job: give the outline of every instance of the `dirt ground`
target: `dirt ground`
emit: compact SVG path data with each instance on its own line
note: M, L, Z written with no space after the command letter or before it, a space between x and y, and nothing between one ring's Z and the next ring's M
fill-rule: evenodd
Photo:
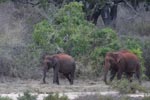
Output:
M14 93L23 92L27 90L31 92L43 93L60 92L101 92L111 90L111 88L107 85L105 85L103 81L100 79L95 80L91 80L85 79L87 80L82 79L78 79L74 80L74 85L70 85L67 79L60 79L60 85L57 85L53 84L52 79L47 78L47 84L42 84L42 80L31 80L33 79L23 80L15 78L12 79L8 78L3 79L5 78L2 79L5 81L1 81L0 84L0 93L12 93L12 92Z
M5 93L15 93L24 92L28 90L28 91L36 93L44 93L61 92L99 92L112 91L116 91L107 85L106 86L102 80L102 79L91 80L85 79L75 79L74 81L74 85L70 85L67 79L62 79L62 78L58 81L60 81L60 85L53 84L52 79L53 78L47 78L47 84L42 84L42 80L41 79L39 80L27 79L29 80L22 80L18 78L5 78L1 79L0 77L0 80L4 80L2 81L0 81L0 94ZM146 81L142 82L142 84L144 87L150 88L150 81Z

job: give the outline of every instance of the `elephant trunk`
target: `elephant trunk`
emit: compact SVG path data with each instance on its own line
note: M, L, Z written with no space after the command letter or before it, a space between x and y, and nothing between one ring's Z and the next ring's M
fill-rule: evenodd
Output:
M44 62L43 71L43 82L45 85L46 81L46 72L48 71L48 67L46 62Z
M45 77L46 79L46 72L47 72L45 68L43 70L43 81L44 85L46 82Z
M110 66L110 64L105 64L104 69L104 80L105 84L109 84L107 82L107 76Z
M107 75L108 71L105 71L104 74L104 80L105 84L109 84L107 82Z

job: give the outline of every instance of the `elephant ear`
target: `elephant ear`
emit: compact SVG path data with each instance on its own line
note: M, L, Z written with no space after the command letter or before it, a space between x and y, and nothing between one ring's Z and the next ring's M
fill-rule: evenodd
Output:
M57 56L53 56L52 59L52 63L53 61L52 65L53 67L56 66L57 62L58 64L58 57Z
M121 54L117 52L114 52L113 55L112 55L116 63L118 63L122 58Z

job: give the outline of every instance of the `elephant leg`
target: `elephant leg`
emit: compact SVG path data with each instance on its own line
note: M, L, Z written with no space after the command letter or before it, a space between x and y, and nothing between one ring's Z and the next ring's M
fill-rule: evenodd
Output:
M117 78L119 81L122 77L122 73L123 73L120 69L117 74Z
M59 78L57 74L57 80L56 81L59 86Z
M43 82L45 85L46 81L46 74L47 70L45 68L43 71Z
M138 80L141 85L141 83L140 72L141 71L138 71L135 73Z
M140 78L141 74L140 65L138 62L136 69L136 72L135 73L137 78L139 82L140 85L141 83L141 76Z
M59 81L58 74L59 73L58 70L54 69L53 81L54 85L55 83L59 85Z
M70 85L73 85L74 74L64 74L64 75L68 80L70 83Z
M71 78L70 84L73 85L74 76L74 72L73 71L70 75L70 80Z
M68 80L70 83L71 85L71 79L70 74L64 74L64 75Z
M130 82L132 82L132 79L133 73L128 72L127 74L126 72L127 77Z
M111 74L110 72L111 75L110 80L111 82L114 78L116 74L116 71L115 70L111 70Z

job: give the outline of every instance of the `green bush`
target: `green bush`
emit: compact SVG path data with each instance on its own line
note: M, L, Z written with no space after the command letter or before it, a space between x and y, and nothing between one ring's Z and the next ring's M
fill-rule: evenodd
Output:
M64 96L60 96L57 92L56 94L49 94L46 98L45 96L44 100L69 100L68 97L63 95Z
M63 52L62 51L71 55L76 58L80 59L85 57L89 58L89 63L92 63L92 72L97 74L98 76L102 69L102 66L106 52L111 51L118 50L120 47L119 41L117 35L115 31L109 28L100 29L96 28L93 24L89 22L85 19L85 15L83 12L83 5L80 3L76 2L72 2L67 5L65 5L61 8L58 11L55 15L54 22L55 23L49 23L45 20L41 22L36 25L33 34L33 39L35 43L35 46L39 46L37 47L42 48L43 51L46 51L56 53L57 50L58 52L58 48L62 49L59 51ZM83 62L85 61L80 61Z
M75 99L76 100L115 100L110 96L106 96L95 94L97 95L92 95L80 96Z
M42 50L37 48L35 48L32 46L28 46L28 47L23 49L18 55L14 55L13 58L13 60L15 64L13 67L12 65L11 72L12 73L14 77L19 77L25 79L31 78L36 79L40 78L41 77L40 74L36 74L41 72L41 68L42 68L41 62L40 59L41 61Z
M55 18L57 27L59 31L58 32L59 35L57 43L58 43L60 47L64 49L64 51L72 55L77 57L78 55L82 55L87 53L89 51L90 45L90 39L89 35L91 34L94 27L94 25L88 22L84 19L84 14L82 8L83 5L80 3L74 2L69 3L71 4L66 5L58 11ZM67 35L68 37L68 38L65 43L64 40L64 39Z
M36 100L37 97L36 96L32 96L27 90L26 92L24 92L23 96L19 96L17 99L18 100Z
M109 47L116 50L119 49L120 45L119 47L118 38L116 32L110 28L105 28L101 30L97 29L95 29L93 33L91 35L92 40L93 38L94 46L98 46L103 47L101 46L105 47Z
M74 24L80 25L82 21L83 22L85 19L84 18L84 14L82 8L83 7L82 3L74 2L72 2L67 5L63 5L65 6L61 8L56 15L55 20L57 24L63 24L64 25L66 23L70 25L71 23Z
M104 96L106 95L102 95L94 94L96 95L92 95L80 96L75 99L76 100L140 100L142 99L133 98L133 99L129 97L120 95L110 95Z
M121 44L122 44L122 48L121 46L122 49L126 49L132 52L132 53L136 54L140 61L141 67L142 78L143 78L147 77L145 75L145 70L144 61L142 47L142 43L140 39L132 37L126 36L122 37L121 40L123 40Z
M11 98L7 97L1 97L0 95L0 100L13 100Z
M94 48L93 52L92 50L90 55L93 63L93 70L96 75L99 75L103 68L104 67L102 67L104 63L104 59L107 52L114 51L118 50L120 47L119 40L118 40L116 32L109 28L106 28L101 30L97 30L92 34L93 44L92 44Z
M9 0L0 0L0 4L1 3L8 1Z
M150 65L149 61L150 57L149 54L150 56L150 40L148 39L149 40L145 40L143 44L143 53L144 65L146 70L146 74L149 79L150 79Z
M44 46L44 48L48 48L50 45L50 41L51 43L50 39L52 38L54 29L53 26L49 25L48 21L44 20L43 21L35 25L33 35L32 33L33 40L37 46L39 46L43 48Z
M146 95L142 100L150 100L150 96L147 97Z

